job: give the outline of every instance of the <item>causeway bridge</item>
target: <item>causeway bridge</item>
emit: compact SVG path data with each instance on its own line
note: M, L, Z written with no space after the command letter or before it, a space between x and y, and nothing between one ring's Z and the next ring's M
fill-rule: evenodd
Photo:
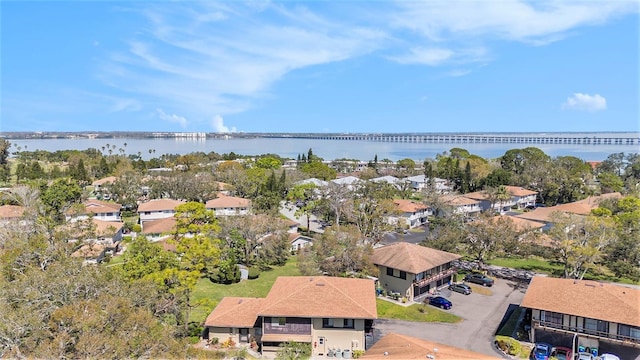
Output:
M250 134L246 133L241 136L237 134L229 134L233 137L248 137L281 138L288 138L334 140L365 141L421 143L445 143L450 144L454 143L467 144L471 143L486 144L546 144L589 145L640 145L640 134L626 133L595 133L589 134L583 133L577 134L563 133L497 134L469 134L459 133L439 134L435 133L421 134L344 134L318 133L302 133L298 134L288 133L278 133Z

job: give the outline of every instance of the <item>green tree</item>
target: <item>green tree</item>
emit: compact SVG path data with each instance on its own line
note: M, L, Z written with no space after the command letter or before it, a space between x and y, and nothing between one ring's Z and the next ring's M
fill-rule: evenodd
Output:
M77 183L71 182L67 179L56 179L50 186L42 185L41 188L41 199L47 213L54 219L60 222L64 217L63 211L68 208L71 204L80 200L82 194L82 190Z
M327 181L331 180L336 178L337 172L331 168L327 165L319 161L316 161L304 164L300 167L300 171L312 177Z
M3 138L0 138L0 181L5 182L9 180L10 173L10 169L8 161L9 151L11 144L9 141Z
M261 157L256 160L256 166L263 169L278 169L282 166L282 162L277 158L269 156L265 156L267 157Z

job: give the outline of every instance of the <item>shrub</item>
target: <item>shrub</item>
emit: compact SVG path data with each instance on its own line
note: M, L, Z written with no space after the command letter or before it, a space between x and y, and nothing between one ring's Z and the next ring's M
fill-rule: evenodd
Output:
M357 350L353 350L352 354L352 358L356 359L361 357L365 352L366 351L362 350L356 349Z
M496 342L499 348L504 352L510 355L514 356L520 354L522 347L521 343L515 339L505 336L496 336Z
M231 348L235 347L236 344L234 340L230 337L220 345L222 346L220 347L227 348Z
M214 337L210 339L209 340L212 345L217 345L219 342L219 338L215 337Z
M257 279L260 275L261 272L260 269L255 267L252 267L248 269L248 279Z

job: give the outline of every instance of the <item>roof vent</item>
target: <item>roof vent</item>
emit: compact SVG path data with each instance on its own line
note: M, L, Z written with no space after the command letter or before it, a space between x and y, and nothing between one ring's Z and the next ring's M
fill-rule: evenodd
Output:
M241 304L243 301L243 299L239 299L238 302L238 304Z
M325 284L323 283L316 283L316 286L325 286Z

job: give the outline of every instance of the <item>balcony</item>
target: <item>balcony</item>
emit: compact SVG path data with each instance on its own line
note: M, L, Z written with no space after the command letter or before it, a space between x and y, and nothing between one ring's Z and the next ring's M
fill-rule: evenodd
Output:
M555 323L537 320L532 320L533 327L555 332L563 332L573 334L577 333L581 336L597 339L603 339L626 346L640 348L640 339L628 336L615 334L579 327L571 326L567 326Z
M452 267L442 272L432 275L420 280L414 280L413 284L419 286L421 286L429 284L432 282L439 280L453 274L457 273L457 268Z

